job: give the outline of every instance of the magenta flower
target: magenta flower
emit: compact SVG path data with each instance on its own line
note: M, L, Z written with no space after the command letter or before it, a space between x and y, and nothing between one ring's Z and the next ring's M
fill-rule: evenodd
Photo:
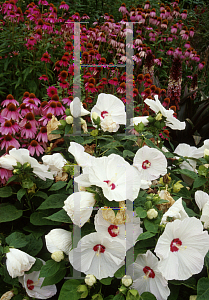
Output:
M49 81L48 77L45 75L43 75L38 78L40 80Z
M5 168L0 168L0 183L4 185L5 184L6 184L9 178L13 176L13 172L11 170L3 169Z
M37 130L35 126L31 126L33 125L29 122L28 122L23 126L25 127L21 128L21 137L24 138L28 139L28 138L32 139L35 138L35 137Z
M14 135L18 132L20 128L19 125L12 120L8 121L10 120L6 120L4 124L1 125L0 129L0 133L3 135L14 134Z
M39 156L39 155L44 153L44 150L39 144L36 140L32 140L30 143L29 147L28 148L29 152L30 150L30 155L32 156L36 153L37 156Z
M15 106L19 106L19 102L15 100L13 96L10 94L9 94L6 99L2 101L1 105L4 107L11 103L15 105Z
M45 52L42 57L41 60L42 61L49 63L50 61L51 56L50 55L48 52Z
M4 147L6 149L10 146L12 146L16 148L17 149L19 149L20 145L18 141L13 137L9 134L8 135L4 135L6 136L0 138L1 141L2 139L1 147L1 151Z
M37 125L38 127L38 123L35 119L35 117L33 113L31 112L30 112L26 114L24 118L23 118L19 124L22 128L27 122L30 122L32 126L36 127Z
M40 132L38 134L36 140L37 138L38 142L42 142L41 141L45 143L46 143L48 142L47 129L44 125L42 128L41 126Z
M53 87L55 86L50 86L52 87L47 88L47 94L50 98L54 95L57 94L57 88Z
M68 5L63 1L62 0L60 7L59 5L59 9L69 10L69 5Z
M1 113L1 116L6 118L7 119L11 119L19 121L18 120L20 119L20 115L15 104L11 103L7 105L6 108L3 109Z

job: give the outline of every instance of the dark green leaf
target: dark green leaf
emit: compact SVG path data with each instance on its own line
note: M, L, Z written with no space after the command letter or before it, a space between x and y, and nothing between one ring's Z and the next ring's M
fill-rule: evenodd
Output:
M204 278L204 277L200 279L199 278L197 285L197 300L208 300L209 290L209 278Z
M46 264L42 266L39 276L39 278L43 277L47 277L52 276L56 273L57 273L60 267L60 263L56 262L53 260L49 260L45 262L47 263Z
M0 188L0 195L2 198L6 198L12 196L13 192L12 193L12 188L10 186L7 186Z
M195 180L196 179L198 175L193 171L192 171L185 169L179 169L178 172L178 174L182 174L187 176Z
M28 243L28 242L25 235L23 233L17 232L13 232L13 233L9 235L6 239L6 242L10 247L19 248L25 247Z
M23 188L21 188L17 193L17 200L18 198L19 202L26 193L26 190Z
M101 283L105 285L110 285L113 278L111 277L106 277L108 278L104 278L100 280Z
M41 287L51 285L56 284L61 281L64 277L66 273L66 271L65 262L63 261L62 260L59 264L59 268L57 272L54 275L47 277L46 276L43 282Z
M41 250L43 246L43 242L41 238L35 239L33 234L31 233L30 235L26 236L27 241L28 243L22 250L32 256L36 256Z
M137 212L138 217L143 218L145 218L147 215L146 209L145 211L142 207L137 207L136 210L136 214Z
M154 234L156 233L152 233L148 231L145 232L140 234L138 238L137 239L138 241L143 240L149 239L150 238L156 235Z
M66 200L67 196L68 195L62 194L53 194L49 196L38 208L40 210L42 210L50 208L62 208L64 205L64 201Z
M125 298L123 294L121 293L119 293L115 296L114 296L113 300L125 300Z
M26 274L29 274L35 271L40 271L43 265L43 262L39 259L37 257L35 262L29 271L25 271Z
M39 178L36 178L35 183L37 187L37 188L42 189L48 189L54 182L55 181L47 178L46 181L43 180Z
M55 191L59 190L65 186L67 185L67 183L62 181L59 181L55 183L50 187L49 191Z
M183 285L195 290L196 290L196 280L192 277L191 277L188 279L183 281L182 279L182 281L178 280L173 280L169 281L171 284L176 285Z
M155 296L149 292L145 292L141 294L140 299L141 300L157 300Z
M49 196L44 192L40 191L37 191L34 195L35 197L39 197L45 199Z
M46 219L57 222L72 223L71 219L67 214L67 212L63 209L59 211L50 216L46 217Z
M125 265L123 266L116 271L114 275L116 278L122 278L125 274Z
M159 224L155 221L157 220L154 220L144 219L144 225L147 231L154 232L152 233L157 233L158 231L158 226Z
M128 156L129 157L134 157L135 154L131 151L129 150L124 150L123 152L123 156L124 158Z
M198 177L194 180L193 187L193 188L197 188L204 185L206 183L207 179L207 178L202 177Z
M47 218L49 213L46 211L37 211L39 212L35 212L31 214L30 218L30 222L34 225L40 226L45 225L56 225L58 224L54 222L49 219L47 221L46 216Z
M0 223L7 222L9 222L17 219L21 217L23 212L22 210L17 210L16 207L7 203L2 203L4 204L0 204Z
M60 293L58 300L64 300L68 299L72 300L76 300L80 299L80 294L81 293L77 292L77 289L80 284L80 282L78 280L74 279L70 279L65 282L62 287Z

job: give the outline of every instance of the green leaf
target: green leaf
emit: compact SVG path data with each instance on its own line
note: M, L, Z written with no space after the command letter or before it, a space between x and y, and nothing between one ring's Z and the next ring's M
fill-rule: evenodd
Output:
M15 206L12 205L7 203L2 203L4 204L0 204L0 223L7 222L9 222L17 219L21 217L23 213L23 211L21 210L17 210Z
M48 277L53 275L58 272L58 271L60 267L60 263L56 262L53 260L48 260L47 262L46 260L46 264L42 266L39 276L39 278L44 277Z
M183 285L192 289L196 290L196 280L192 277L191 277L188 279L183 281L182 279L182 281L178 280L173 280L169 281L171 284L176 285Z
M59 181L55 183L50 187L49 191L55 191L59 190L65 186L67 185L67 183L62 181Z
M145 141L146 145L150 147L151 148L155 148L159 150L160 152L160 150L151 140L147 139L145 139Z
M37 239L43 235L44 235L47 230L47 228L45 227L41 228L43 227L37 226L39 227L32 225L30 222L27 226L23 227L23 230L30 233L34 233L33 234L35 238L36 239Z
M33 234L31 233L30 235L26 236L27 241L28 243L22 250L32 256L36 256L41 250L43 246L43 242L41 238L35 239Z
M99 280L102 284L106 285L110 285L113 278L114 277L106 277L108 278L104 278L100 280Z
M9 186L5 186L5 187L0 188L0 194L2 198L4 198L11 197L13 193L12 190L13 189Z
M148 231L145 232L140 234L138 238L137 239L138 241L143 240L149 239L150 238L156 235L154 234L156 233L152 233Z
M56 222L72 223L71 219L67 214L67 212L63 209L59 211L50 216L46 217L46 219Z
M17 200L18 198L19 202L26 193L26 190L23 188L21 188L17 193Z
M207 178L202 177L198 177L194 180L193 187L193 188L197 188L204 185L206 183L207 179Z
M47 221L46 216L47 218L49 213L46 211L37 211L39 212L35 212L31 214L30 218L30 222L34 225L40 226L45 225L57 225L57 223L49 219Z
M13 232L13 233L9 235L6 239L6 243L11 247L17 248L21 248L27 245L28 243L28 242L25 235L23 233L17 232Z
M11 182L17 180L18 182L18 176L16 175L14 175L8 179L7 184L7 185Z
M61 281L64 277L66 273L66 271L65 262L63 261L59 262L61 263L57 263L59 264L59 268L57 272L53 275L48 277L45 277L45 278L41 286L41 287L51 285L56 284Z
M208 251L204 259L204 264L207 268L209 271L209 251Z
M125 274L125 265L123 266L116 271L114 275L116 278L120 278L124 276Z
M195 180L198 176L194 171L192 171L185 169L179 169L178 172L178 174L182 174L187 176Z
M125 298L123 294L121 293L119 293L115 296L114 296L113 300L125 300Z
M148 219L144 219L144 225L147 231L154 232L152 233L157 233L158 231L158 227L159 223L158 222L160 221L156 220L152 220L152 221Z
M44 192L40 191L37 191L34 195L35 197L39 197L45 199L49 196Z
M147 215L147 211L145 210L141 207L137 207L136 210L136 214L137 212L138 217L143 218L145 218Z
M42 189L48 189L53 183L55 181L47 178L46 181L43 180L39 178L37 178L35 179L35 183L37 187L37 188Z
M181 286L178 286L170 284L170 282L169 282L170 296L169 294L168 300L178 300L179 293L180 287Z
M64 300L68 299L72 300L76 300L80 299L80 294L81 293L77 292L77 289L80 284L80 282L78 280L74 279L69 279L71 280L67 280L63 285L60 292L58 300Z
M123 147L123 145L118 141L115 141L111 142L107 144L106 144L102 147L100 147L106 149L107 148L111 149L112 148Z
M37 257L35 262L29 271L25 271L26 274L29 274L35 271L40 271L43 265L43 262L39 259Z
M38 208L38 210L42 210L50 208L62 208L64 205L64 201L66 200L67 196L68 195L62 194L53 194L49 196Z
M209 290L209 278L204 278L204 277L200 279L199 278L197 285L197 300L208 300Z
M155 296L149 292L145 292L141 294L140 299L141 300L157 300Z
M134 157L135 154L131 151L129 150L124 150L123 152L123 156L124 158L128 156L129 157Z

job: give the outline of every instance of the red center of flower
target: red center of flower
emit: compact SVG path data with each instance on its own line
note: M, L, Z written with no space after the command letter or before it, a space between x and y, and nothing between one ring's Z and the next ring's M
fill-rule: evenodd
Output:
M179 251L179 247L177 247L182 245L182 244L181 240L178 238L174 239L173 239L170 245L170 250L171 252L175 252Z
M152 165L151 164L148 160L144 160L146 161L143 161L142 166L143 169L147 169L148 168Z
M115 237L119 235L119 226L115 225L110 225L108 228L108 233L113 237Z
M150 267L146 266L143 268L143 271L148 278L154 278L155 277L155 273L154 272Z
M25 125L25 129L29 129L29 131L32 127L33 126L29 123L26 123Z
M11 103L7 105L7 109L10 111L16 111L16 106L12 103Z
M27 282L27 286L29 290L33 290L34 288L33 282L34 283L32 280L28 279Z
M54 101L50 103L50 107L52 108L56 108L57 106L56 101L55 103Z
M114 183L113 183L109 180L107 180L103 181L107 183L108 187L111 187L111 190L115 189L116 187Z
M101 245L102 244L98 244L94 246L93 249L95 252L100 253L104 253L105 251L105 246Z
M101 117L104 118L108 115L108 112L106 111L102 111L101 113Z
M10 141L14 138L12 136L8 134L9 135L5 135L4 138L5 141Z
M38 146L38 142L34 140L32 140L30 144L32 147L37 147Z

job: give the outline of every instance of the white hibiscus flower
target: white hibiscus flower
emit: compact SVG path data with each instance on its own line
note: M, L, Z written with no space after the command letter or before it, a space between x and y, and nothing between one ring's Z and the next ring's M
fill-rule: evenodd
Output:
M204 228L208 229L209 227L209 195L207 193L200 190L195 192L195 201L198 207L202 212L202 214L200 220L201 221L204 223Z

